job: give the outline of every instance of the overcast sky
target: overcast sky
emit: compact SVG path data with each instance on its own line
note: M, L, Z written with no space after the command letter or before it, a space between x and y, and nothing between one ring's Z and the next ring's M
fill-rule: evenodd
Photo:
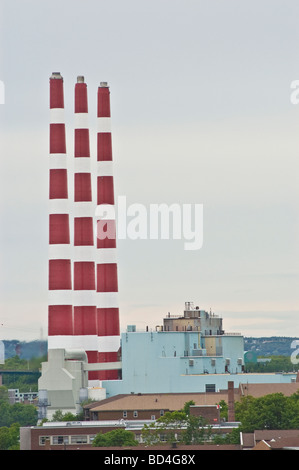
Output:
M246 336L299 336L298 287L299 106L291 103L291 83L299 78L299 5L297 0L153 0L149 1L137 0L1 0L1 23L0 78L5 86L5 104L0 105L1 134L0 201L1 270L0 275L0 339L38 339L47 337L48 176L49 80L51 72L61 72L64 79L68 155L73 156L73 104L74 86L78 75L84 75L88 86L92 157L96 159L96 93L101 80L109 83L111 95L115 196L126 196L128 204L203 204L203 247L196 251L185 251L183 240L118 240L120 315L122 328L134 323L138 329L161 324L165 314L182 314L185 301L192 301L201 308L222 316L224 329L229 332L239 332Z

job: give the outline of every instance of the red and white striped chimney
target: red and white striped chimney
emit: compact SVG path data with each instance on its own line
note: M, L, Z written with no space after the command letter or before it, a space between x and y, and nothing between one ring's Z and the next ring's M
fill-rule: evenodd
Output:
M74 274L73 288L74 310L74 342L77 348L86 350L89 363L96 363L98 359L97 320L96 300L95 251L94 224L94 210L92 198L92 186L90 156L90 147L88 121L88 106L87 87L83 76L78 76L75 88L75 119L74 142L74 242L73 250ZM89 372L89 379L97 379L98 372Z
M120 345L119 313L118 296L118 282L116 252L116 228L113 171L112 147L111 124L110 101L110 91L106 82L102 82L98 88L98 98L97 119L98 123L97 142L97 213L103 214L107 210L105 219L98 217L97 222L97 316L97 332L99 340L99 347L98 362L116 362L118 359L118 353ZM108 379L118 379L118 370L111 370L99 372L99 379L103 380Z
M53 73L50 79L50 117L49 170L49 280L48 290L49 294L48 319L48 349L65 348L64 338L73 334L72 303L71 247L70 242L68 183L64 107L64 100L63 79L59 73Z

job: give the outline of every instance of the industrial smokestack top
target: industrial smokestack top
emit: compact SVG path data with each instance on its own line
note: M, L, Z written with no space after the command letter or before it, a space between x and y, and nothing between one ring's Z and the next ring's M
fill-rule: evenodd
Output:
M62 77L60 73L61 72L53 72L51 78L54 79L61 79Z
M106 82L100 82L100 87L108 87L108 83Z
M77 79L77 83L84 83L84 76L80 75L82 76L78 76Z

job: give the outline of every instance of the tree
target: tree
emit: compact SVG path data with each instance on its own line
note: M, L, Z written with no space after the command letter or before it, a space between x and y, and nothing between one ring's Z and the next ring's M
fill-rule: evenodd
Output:
M186 413L182 411L175 411L173 412L166 412L165 414L149 425L144 425L142 432L142 437L143 441L150 445L152 445L164 441L171 443L176 441L177 432L181 430L186 425L187 417Z
M79 419L79 417L78 416L73 414L70 412L64 413L60 410L58 410L53 414L52 421L78 421Z
M8 427L5 426L0 428L0 450L18 450L19 448L19 425L17 424L13 424L12 426Z
M220 418L228 420L228 404L224 401L226 400L220 400L219 405L218 403L220 410Z
M128 446L134 446L138 445L138 441L136 441L132 432L121 429L117 429L106 433L101 433L97 434L93 441L92 446L95 447L110 447L115 446L119 447Z
M211 427L206 426L207 422L203 417L190 415L187 418L187 425L186 429L182 433L182 439L185 444L200 444L204 442L210 438L211 432Z
M250 396L243 397L240 402L235 402L235 407L236 419L241 422L241 430L244 432L252 432L257 429L294 429L299 427L299 395L295 394L289 397L285 396L281 393L273 393L262 397L254 398Z
M174 443L178 440L186 444L196 444L204 442L210 435L210 428L206 426L206 421L200 416L194 416L190 414L190 406L195 403L191 401L186 403L182 411L167 412L161 417L149 425L144 425L142 432L142 439L148 446L162 442Z
M0 427L5 426L9 427L14 423L19 423L20 426L31 426L36 424L37 420L37 410L34 405L26 405L18 403L11 405L5 402L0 404Z

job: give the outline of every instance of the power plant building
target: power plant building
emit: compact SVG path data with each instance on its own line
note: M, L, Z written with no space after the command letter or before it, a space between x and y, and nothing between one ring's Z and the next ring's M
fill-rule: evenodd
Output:
M216 392L222 389L227 389L228 383L233 380L236 387L243 383L287 383L296 380L296 374L254 374L245 372L244 361L244 337L239 333L227 333L223 330L222 318L193 306L191 302L186 302L183 316L168 316L164 318L163 325L158 327L153 331L137 332L133 325L129 326L126 332L121 335L122 371L122 381L104 381L102 385L108 397L122 393L175 393L198 392Z
M225 333L221 317L201 309L190 302L185 302L184 314L175 316L168 314L154 331L137 332L134 325L128 326L126 332L120 334L119 318L115 212L110 101L110 91L106 82L101 82L97 96L96 173L94 186L91 164L87 86L82 76L78 77L74 89L74 155L67 155L63 79L60 73L53 73L50 79L49 214L49 297L48 320L48 361L42 364L42 374L39 380L39 400L40 418L49 417L57 410L77 413L83 400L89 397L98 400L115 395L132 393L211 392L226 388L232 379L236 387L241 383L281 383L295 380L295 374L246 374L244 367L244 342L241 333ZM74 200L69 197L69 178L73 178L74 188ZM96 195L91 194L95 185ZM71 240L71 226L74 230Z

